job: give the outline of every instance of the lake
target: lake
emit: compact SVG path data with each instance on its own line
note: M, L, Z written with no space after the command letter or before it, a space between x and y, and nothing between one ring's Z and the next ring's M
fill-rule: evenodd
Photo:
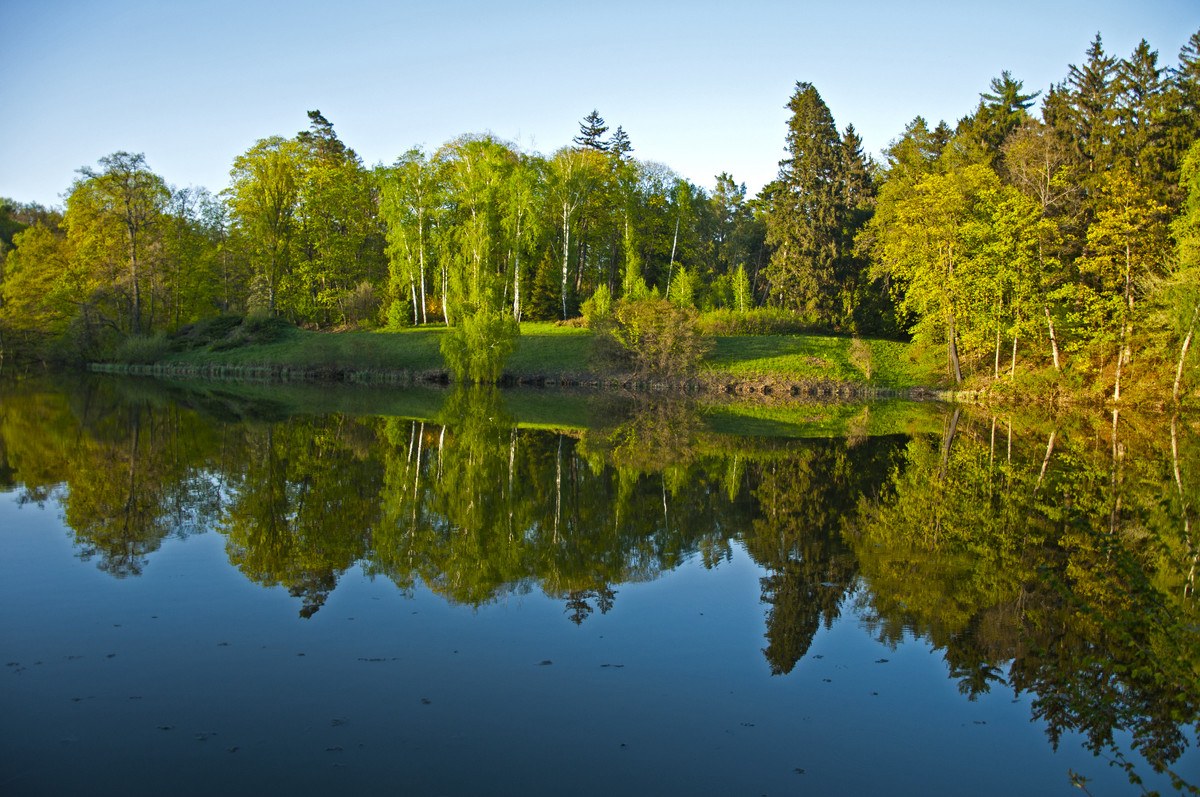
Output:
M557 391L373 390L348 386L184 385L129 379L0 380L0 792L7 794L212 794L311 793L365 789L403 794L992 795L1194 791L1199 782L1200 608L1195 589L1200 510L1200 418L1127 414L1066 417L913 404L705 407L648 396L619 398Z

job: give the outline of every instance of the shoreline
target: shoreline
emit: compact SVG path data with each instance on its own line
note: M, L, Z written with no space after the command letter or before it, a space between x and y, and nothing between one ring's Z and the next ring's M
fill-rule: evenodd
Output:
M499 388L518 387L612 389L638 394L665 394L722 399L765 405L810 401L837 403L882 399L922 402L956 402L955 392L923 386L893 387L827 379L806 379L777 375L761 375L750 378L716 372L711 372L678 379L665 379L643 374L601 374L586 372L505 372L497 384ZM144 364L90 363L84 368L92 373L222 382L349 384L376 386L451 386L454 382L447 370L363 369L327 364L300 366L272 364L234 365L215 363L166 363Z

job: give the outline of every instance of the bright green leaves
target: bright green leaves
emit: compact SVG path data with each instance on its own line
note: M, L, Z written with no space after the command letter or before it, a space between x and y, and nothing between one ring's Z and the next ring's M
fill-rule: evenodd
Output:
M713 340L699 331L696 325L696 311L659 298L649 297L639 300L622 300L617 303L611 318L597 318L593 325L595 356L603 365L667 378L686 376L695 372L704 356L712 350Z
M500 380L505 360L514 350L520 326L512 317L494 309L478 309L461 318L458 323L443 336L441 342L441 351L449 370L458 382L485 383L494 384Z
M382 276L382 230L377 222L372 182L354 152L337 140L329 123L316 112L310 113L314 129L290 139L275 136L261 140L234 161L230 187L225 193L236 230L246 242L254 272L249 306L324 325L347 321L348 304L364 283L379 283Z
M276 136L260 140L247 152L235 159L231 174L231 184L226 194L234 222L249 244L255 279L250 308L261 307L273 313L279 309L281 289L286 293L286 284L298 254L298 219L301 191L306 169L306 149L298 142Z

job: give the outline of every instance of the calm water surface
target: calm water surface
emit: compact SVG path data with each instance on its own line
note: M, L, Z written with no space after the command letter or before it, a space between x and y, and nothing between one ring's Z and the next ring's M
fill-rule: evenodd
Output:
M405 794L1073 794L1126 794L1200 782L1195 740L1200 689L1200 613L1193 587L1200 484L1200 440L1195 419L1026 419L921 408L878 425L883 408L847 411L840 437L752 437L729 434L729 422L680 406L593 406L586 424L517 416L511 396L482 392L396 398L385 416L328 409L354 400L224 388L204 395L103 379L74 385L0 382L0 792L7 794L315 793L354 788Z

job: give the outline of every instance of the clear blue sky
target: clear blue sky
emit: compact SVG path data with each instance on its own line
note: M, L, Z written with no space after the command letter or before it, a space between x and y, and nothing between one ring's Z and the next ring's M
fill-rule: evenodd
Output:
M715 174L727 170L753 194L775 175L783 147L788 100L798 80L815 84L841 128L852 122L875 157L916 115L952 123L972 110L991 79L1007 68L1032 91L1063 80L1099 31L1109 53L1126 57L1143 37L1159 52L1160 64L1175 65L1180 47L1200 26L1200 0L1017 0L1005 3L937 2L771 2L767 0L660 2L452 2L231 2L0 0L0 115L0 196L59 205L77 170L116 150L144 153L151 168L173 184L223 189L233 159L260 138L307 128L306 110L319 108L368 165L390 161L413 145L432 149L461 134L487 132L547 155L572 140L581 118L595 107L612 127L624 126L639 158L662 162L700 186L713 187Z

